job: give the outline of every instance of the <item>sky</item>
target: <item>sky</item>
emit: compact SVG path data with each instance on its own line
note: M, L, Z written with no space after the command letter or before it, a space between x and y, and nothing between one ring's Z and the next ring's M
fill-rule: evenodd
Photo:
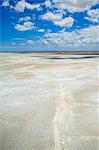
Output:
M0 51L99 51L99 0L0 0L0 22L1 20L0 27Z

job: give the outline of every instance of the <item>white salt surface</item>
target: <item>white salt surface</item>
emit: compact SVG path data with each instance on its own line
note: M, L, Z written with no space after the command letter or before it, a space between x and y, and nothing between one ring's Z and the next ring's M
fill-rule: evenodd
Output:
M60 137L59 139L62 146L60 150L98 150L99 148L99 95L98 97L99 92L98 88L99 78L99 61L98 56L72 55L59 54L41 53L20 54L8 53L2 53L0 56L0 150L55 150L54 128L53 120L64 98L67 97L67 90L70 93L72 98L67 98L68 104L67 106L63 105L66 109L62 127L60 124ZM62 100L62 93L64 97Z

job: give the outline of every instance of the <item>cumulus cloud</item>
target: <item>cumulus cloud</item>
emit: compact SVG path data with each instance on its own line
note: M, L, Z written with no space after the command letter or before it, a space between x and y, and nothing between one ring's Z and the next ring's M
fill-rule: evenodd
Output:
M9 0L4 0L2 4L2 6L7 7L9 6Z
M97 18L98 17L99 19L99 9L93 9L88 11L88 16L92 17L93 18Z
M85 10L89 10L91 7L99 2L99 0L53 0L54 4L57 9L66 10L66 9L71 12L80 12Z
M38 32L45 32L45 30L43 29L39 29Z
M86 17L86 19L94 23L98 23L99 21L99 9L91 9L93 10L89 10L88 13L87 11L88 17Z
M28 21L26 22L25 22L22 24L16 24L15 29L19 31L24 31L31 30L36 27L34 25L32 22Z
M52 4L50 0L46 0L44 4L45 6L46 7L51 8L52 6Z
M44 20L55 21L62 19L62 15L58 13L56 14L55 14L51 12L47 12L46 14L42 15L42 17L40 17Z
M74 23L74 19L72 17L68 17L66 18L65 18L59 21L56 21L54 22L56 26L57 25L63 27L72 27L73 23Z
M31 19L31 17L29 16L25 16L27 17L23 17L19 18L20 23L21 22L26 21L30 21Z
M60 48L67 47L69 44L69 46L76 45L74 46L83 45L91 45L98 44L99 42L99 26L93 26L88 28L72 31L73 32L68 32L64 31L56 33L49 33L45 34L45 36L39 41L42 43L49 45L56 45L62 47Z
M40 4L31 4L25 1L26 0L22 0L18 2L15 7L15 10L19 12L24 12L25 9L34 10L35 9L39 9L40 8Z
M62 14L57 13L55 14L51 12L48 12L41 17L43 20L47 20L52 21L55 25L63 27L72 27L73 23L74 23L74 19L70 16L71 17L67 17L63 19L61 18L63 18L62 15Z
M9 0L3 0L2 6L4 7L8 7L8 5L10 9L12 8L16 10L16 12L20 12L24 13L25 10L31 10L31 15L33 14L34 16L34 18L29 16L28 15L26 16L27 11L26 13L22 15L25 16L25 17L17 18L17 24L15 25L15 29L19 31L26 31L34 29L37 29L37 32L41 32L41 38L38 40L34 42L33 40L29 40L25 41L25 44L31 45L32 47L32 44L36 44L35 47L38 46L41 48L41 45L45 45L49 47L51 46L55 46L55 45L61 48L65 48L69 46L74 47L80 45L81 45L82 48L82 45L90 45L89 47L96 45L94 44L98 45L99 41L99 26L93 26L96 25L97 25L99 21L99 9L95 8L97 7L91 7L93 6L99 2L99 0L47 0L42 4L32 4L28 2L30 1L24 0L19 0L15 6L14 5L10 0L10 3L9 4ZM80 12L82 12L85 11L88 13L82 13L85 15L80 17L85 18L91 22L96 23L94 24L88 22L88 26L92 25L94 25L90 27L86 28L83 27L86 27L79 23L80 27L82 27L82 29L79 29L77 30L74 25L74 27L72 32L68 32L68 29L66 32L66 28L72 27L75 21L78 21L73 19L77 17L75 17L75 12L78 12L80 16ZM41 22L41 26L39 26L40 24L35 21L37 19L42 19L43 21L48 20L46 21L51 21L55 26L59 26L62 27L62 30L55 33L53 33L54 29L61 29L56 27L53 26L49 29L47 29L47 26L46 26L42 27L42 23ZM44 10L36 15L34 11L32 11L33 10L39 10L43 9L44 7ZM37 27L36 28L32 22L31 23L32 18L34 20L35 24L37 23ZM43 30L42 28L46 27ZM14 42L11 44L14 45ZM77 25L78 27L78 24L74 24ZM44 12L47 11L47 13ZM72 17L73 15L74 17L74 18ZM23 44L24 42L24 41L22 42ZM46 10L45 8L46 6Z

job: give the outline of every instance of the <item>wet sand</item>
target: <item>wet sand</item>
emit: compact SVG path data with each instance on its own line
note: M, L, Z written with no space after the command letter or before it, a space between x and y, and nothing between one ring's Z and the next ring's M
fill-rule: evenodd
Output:
M99 55L66 55L63 53L57 54L59 53L24 53L20 54L16 53L0 53L0 150L55 150L54 135L54 129L53 120L59 108L62 101L61 93L63 93L65 98L67 95L67 91L69 91L73 99L68 99L69 104L67 106L68 110L65 114L64 120L64 124L62 127L60 135L60 141L62 141L64 150L99 150L99 91L98 87L99 79Z

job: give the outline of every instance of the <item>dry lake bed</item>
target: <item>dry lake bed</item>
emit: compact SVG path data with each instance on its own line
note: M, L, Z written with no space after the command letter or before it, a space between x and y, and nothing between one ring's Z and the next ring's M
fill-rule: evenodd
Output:
M0 53L0 150L99 150L99 91L98 87L99 81L99 55L70 55L54 53ZM68 102L65 105L64 99ZM56 118L56 122L52 121ZM56 149L55 146L55 141L56 143ZM58 144L59 141L60 147Z

